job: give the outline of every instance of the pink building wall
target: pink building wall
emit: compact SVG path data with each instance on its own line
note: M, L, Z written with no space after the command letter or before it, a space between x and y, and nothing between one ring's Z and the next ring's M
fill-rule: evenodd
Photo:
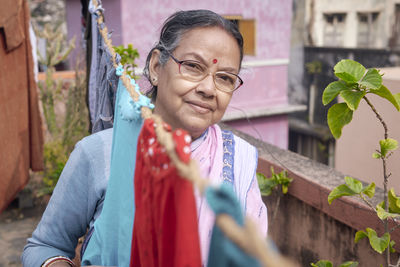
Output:
M287 91L287 74L290 45L292 6L292 0L275 1L271 0L254 0L250 1L236 0L204 0L200 1L188 0L103 0L103 5L105 9L106 23L109 29L113 29L113 44L119 44L119 35L121 39L121 43L126 45L130 43L139 51L140 57L138 61L139 68L143 68L146 56L157 40L163 21L170 15L178 10L201 9L209 9L221 15L240 16L244 19L254 19L256 23L256 56L245 55L241 75L245 83L239 90L234 93L230 106L227 113L240 109L245 113L268 108L271 110L288 106ZM251 120L251 124L242 118L227 123L258 138L260 136L252 129L256 128L263 140L279 146L286 149L288 145L288 126L286 113L282 113L278 116L263 115ZM142 89L146 90L151 85L142 78L139 82ZM68 0L72 1L80 2L77 0Z
M288 104L287 95L287 64L267 66L271 60L285 60L289 59L292 0L273 1L259 0L248 1L238 0L225 0L221 1L209 0L198 1L178 0L163 1L155 0L141 1L121 0L121 9L126 11L121 14L122 20L123 44L131 43L138 48L140 56L139 65L144 66L145 59L149 51L158 39L160 29L164 20L175 11L193 9L209 9L221 15L240 16L244 19L256 19L256 56L250 56L246 55L243 60L244 66L241 75L246 83L234 94L227 113L239 109L245 112L258 109L280 107ZM274 144L282 148L288 148L288 124L286 115L266 117L251 119L250 123L245 119L226 122L232 126L258 138L260 134L263 140ZM142 81L141 86L147 89L149 85ZM251 62L259 66L254 67Z
M71 54L69 62L69 68L73 70L77 55L85 57L85 52L79 51L83 46L83 34L81 24L82 19L81 16L81 4L80 0L66 0L66 10L67 32L67 39L70 40L75 36L76 38L75 46L76 48ZM112 31L112 40L114 45L118 45L122 44L122 40L121 5L120 0L104 0L102 1L106 14L106 24L110 32ZM78 53L84 53L82 55Z
M251 119L251 124L245 119L227 122L225 123L232 127L240 130L254 137L272 144L281 148L287 147L288 133L289 132L284 129L288 129L288 121L285 115L280 115L282 116L278 116L259 118Z

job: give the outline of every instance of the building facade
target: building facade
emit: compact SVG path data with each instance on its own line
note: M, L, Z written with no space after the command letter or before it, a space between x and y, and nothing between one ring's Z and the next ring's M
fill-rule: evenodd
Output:
M307 105L308 110L300 116L290 118L289 141L289 149L321 162L328 164L344 174L369 182L374 181L378 186L382 187L381 163L370 155L378 148L378 141L383 138L383 131L371 110L361 101L359 110L355 112L351 123L343 128L342 137L335 141L329 133L326 121L328 107L322 105L322 92L328 84L337 79L334 75L333 68L336 63L343 59L352 59L358 61L366 67L382 69L384 84L395 93L399 93L400 83L396 77L400 72L396 66L400 66L400 0L394 0L342 0L338 1L316 0L298 0L294 2L292 29L291 54L289 69L289 102L294 103L302 103ZM388 103L371 95L370 100L374 102L381 111L391 128L389 133L393 138L398 139L397 122L400 114ZM396 153L390 158L389 167L396 174L399 170L394 163L400 158ZM395 187L397 193L400 189L400 184L392 179L389 185Z
M354 48L375 48L379 49L394 48L400 48L400 0L363 0L341 1L317 0L306 0L306 21L308 38L306 38L308 45L319 46Z

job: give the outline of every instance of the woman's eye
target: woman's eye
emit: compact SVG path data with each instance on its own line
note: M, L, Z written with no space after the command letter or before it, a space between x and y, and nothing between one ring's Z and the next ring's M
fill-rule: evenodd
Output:
M187 68L199 71L202 71L203 69L200 64L192 62L185 62L185 65Z
M225 74L220 74L216 76L218 77L217 78L222 81L226 83L228 83L232 84L236 81L235 80L231 75Z

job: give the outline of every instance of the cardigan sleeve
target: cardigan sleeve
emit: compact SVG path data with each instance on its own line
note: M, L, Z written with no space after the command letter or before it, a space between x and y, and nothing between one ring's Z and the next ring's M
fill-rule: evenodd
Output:
M97 190L98 183L94 172L93 153L88 153L86 148L90 142L79 141L71 154L64 168L40 222L30 238L28 239L22 255L22 260L23 266L41 266L46 259L56 256L65 256L72 259L75 255L75 250L79 238L85 234L89 225L93 219L98 203L101 198L101 192Z

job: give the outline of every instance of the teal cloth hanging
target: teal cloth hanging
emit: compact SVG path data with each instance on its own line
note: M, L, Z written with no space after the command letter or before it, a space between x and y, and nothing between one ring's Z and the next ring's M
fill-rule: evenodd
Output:
M225 235L219 227L215 224L213 229L210 246L208 262L207 267L226 267L230 266L235 267L243 266L250 267L260 267L259 261L246 253L235 244L227 237ZM232 189L232 186L228 183L224 184L217 188L209 186L206 190L205 195L208 203L212 210L215 212L216 216L220 214L228 214L235 220L238 225L243 226L244 224L244 218L240 204L235 194Z
M83 256L82 261L82 265L121 266L129 266L130 259L131 243L135 207L134 202L134 186L133 181L135 165L138 135L139 135L143 121L134 102L120 79L118 86L115 113L111 159L110 174L102 212L100 216L94 223L94 230Z

